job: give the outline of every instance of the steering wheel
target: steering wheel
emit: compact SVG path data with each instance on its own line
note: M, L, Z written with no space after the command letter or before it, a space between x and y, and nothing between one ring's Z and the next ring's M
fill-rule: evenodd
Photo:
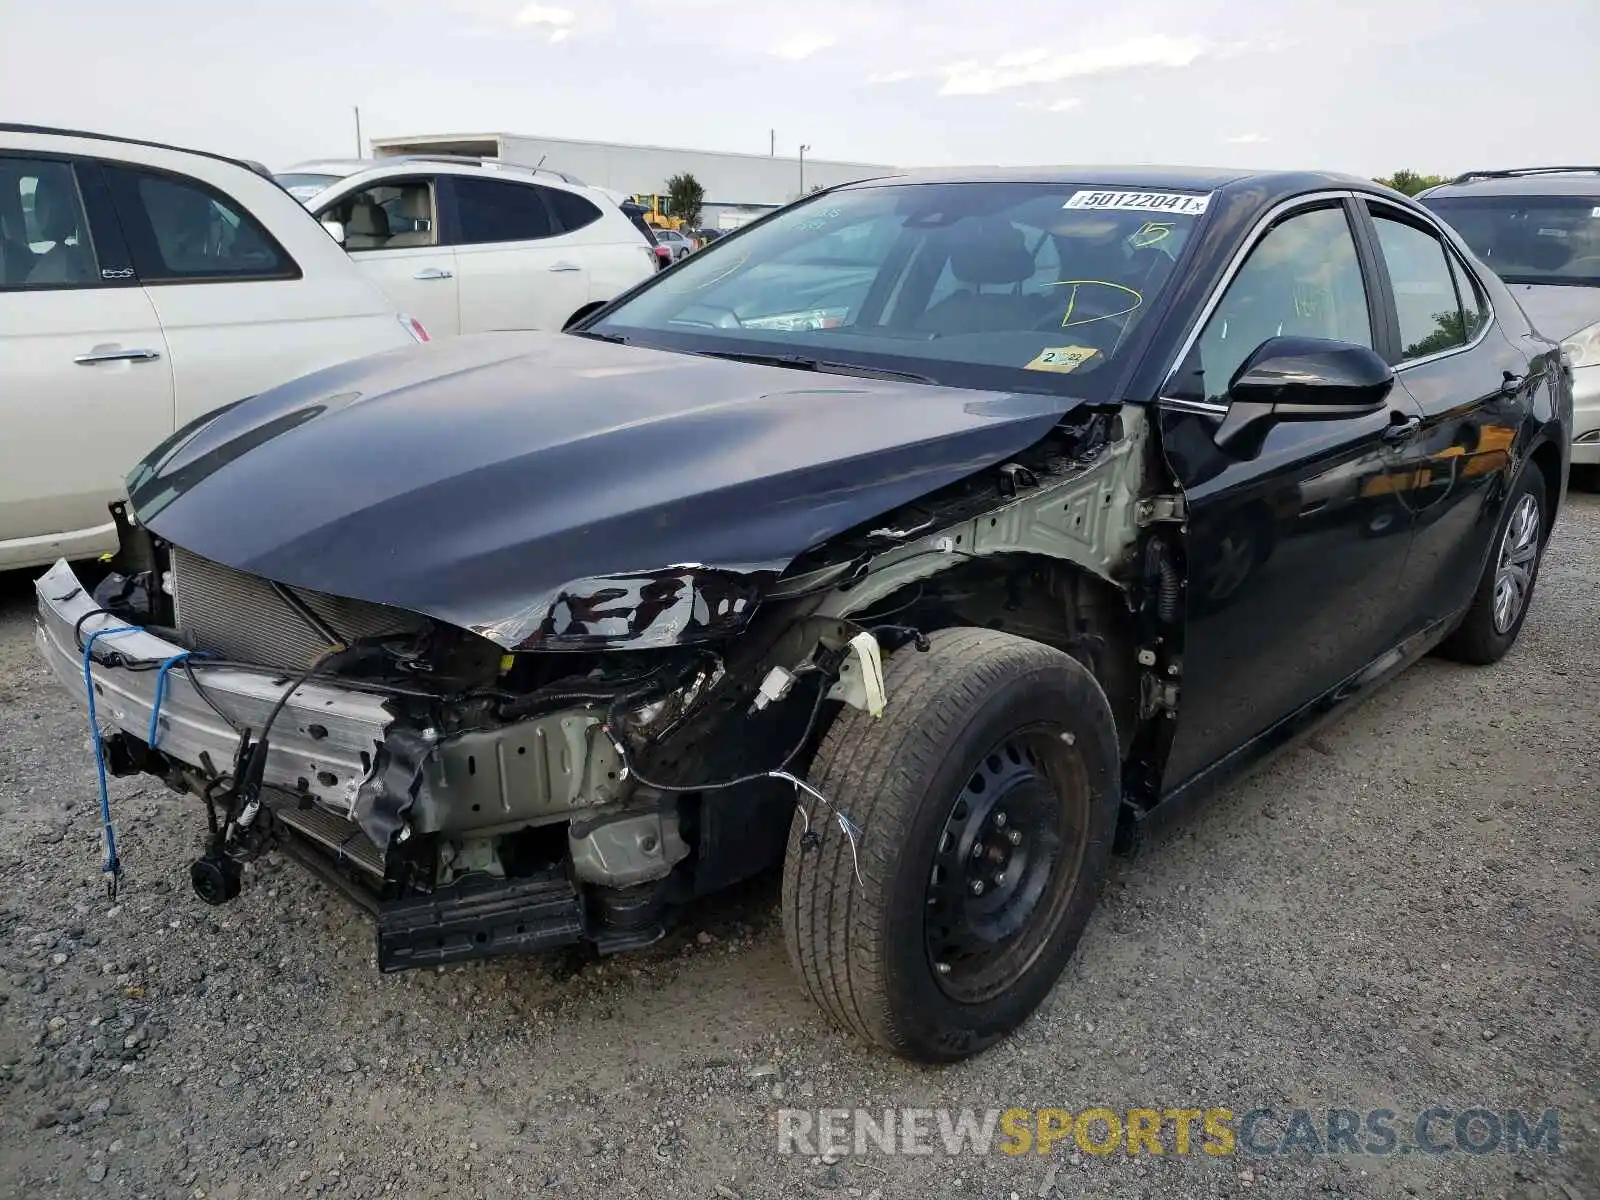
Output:
M1051 316L1035 325L1035 331L1067 330L1131 315L1141 307L1144 301L1142 293L1129 286L1105 280L1083 279L1061 281L1055 285L1065 296L1065 313L1060 317Z

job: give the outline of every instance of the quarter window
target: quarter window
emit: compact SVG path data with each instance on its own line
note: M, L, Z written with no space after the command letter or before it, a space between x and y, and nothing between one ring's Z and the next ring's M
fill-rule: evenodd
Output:
M554 233L549 213L540 194L542 189L526 184L459 177L454 179L462 242L468 244L511 242L547 238Z
M1449 264L1463 311L1466 339L1471 342L1487 324L1490 314L1486 298L1478 282L1454 254L1449 254Z
M1471 338L1444 247L1437 237L1413 225L1373 213L1378 241L1392 286L1400 336L1402 361L1418 359L1464 345Z
M107 163L104 170L130 243L135 268L143 283L188 280L236 280L292 277L298 269L274 240L241 206L194 180Z
M1373 347L1371 323L1355 242L1342 207L1331 207L1295 214L1277 224L1260 240L1228 287L1197 342L1198 366L1206 398L1225 401L1232 381L1243 364L1262 343L1277 336L1317 337Z
M74 169L68 162L0 157L0 286L7 290L96 286L100 281L99 270Z
M546 200L554 212L556 221L564 232L573 232L601 219L601 210L588 200L574 193L552 188L541 188Z

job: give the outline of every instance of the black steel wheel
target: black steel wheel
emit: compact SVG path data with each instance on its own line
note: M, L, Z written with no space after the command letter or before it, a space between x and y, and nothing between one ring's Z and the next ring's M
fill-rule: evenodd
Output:
M998 631L968 628L935 632L926 653L908 647L891 656L886 669L888 707L881 719L848 708L832 723L808 777L825 801L807 797L793 824L784 872L783 915L790 958L812 996L836 1023L908 1059L949 1062L980 1051L1016 1027L1045 999L1075 948L1103 885L1120 802L1120 753L1112 711L1103 690L1085 667L1058 650ZM835 816L842 813L861 834L851 846Z

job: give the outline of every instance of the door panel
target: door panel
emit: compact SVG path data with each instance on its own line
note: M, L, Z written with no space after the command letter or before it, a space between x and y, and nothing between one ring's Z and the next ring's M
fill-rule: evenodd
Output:
M461 333L458 266L454 250L446 246L421 247L351 251L350 256L366 277L378 286L398 310L419 318L433 339Z
M1361 669L1399 640L1400 621L1394 599L1412 535L1409 518L1396 517L1385 498L1397 460L1387 435L1417 411L1403 391L1394 391L1386 408L1357 418L1279 423L1268 431L1257 452L1241 458L1218 449L1215 435L1228 404L1227 388L1237 368L1262 341L1280 334L1330 338L1372 346L1381 327L1344 206L1336 201L1281 217L1264 234L1222 295L1161 404L1160 426L1165 455L1184 490L1187 506L1188 599L1179 718L1162 786L1168 792Z
M460 276L461 327L464 332L519 329L561 330L567 319L589 301L589 274L582 255L559 238L533 242L456 247Z
M108 532L102 541L47 538L29 545L21 540L108 527L107 505L122 495L124 473L174 429L172 361L156 314L144 291L134 286L38 291L0 291L0 424L5 432L0 441L0 569L43 562L63 554L90 554L114 547L115 537Z
M1511 467L1511 445L1528 406L1528 360L1494 327L1485 295L1461 260L1416 216L1375 203L1369 205L1380 261L1396 309L1399 351L1398 382L1417 406L1423 422L1416 436L1404 444L1395 498L1409 513L1416 532L1397 598L1413 631L1458 612L1468 604L1480 578Z

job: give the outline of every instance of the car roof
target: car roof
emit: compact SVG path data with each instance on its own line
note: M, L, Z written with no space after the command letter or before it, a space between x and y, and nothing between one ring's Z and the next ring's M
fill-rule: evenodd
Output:
M1367 178L1336 172L1312 171L1258 171L1178 165L1059 165L1022 167L932 168L899 172L843 185L839 190L895 183L1015 183L1078 184L1110 190L1215 191L1246 189L1256 192L1261 200L1271 202L1305 192L1329 189L1358 189L1390 197L1399 195Z
M79 138L131 145L199 156L241 167L270 179L273 175L264 165L256 161L233 157L199 149L140 139L75 129L0 122L0 133L16 133Z
M1420 193L1418 198L1448 198L1472 195L1505 196L1600 196L1600 166L1560 166L1554 167L1473 171L1460 175L1446 183Z
M274 174L323 174L344 176L373 167L382 161L377 159L325 159L305 161L288 166Z

